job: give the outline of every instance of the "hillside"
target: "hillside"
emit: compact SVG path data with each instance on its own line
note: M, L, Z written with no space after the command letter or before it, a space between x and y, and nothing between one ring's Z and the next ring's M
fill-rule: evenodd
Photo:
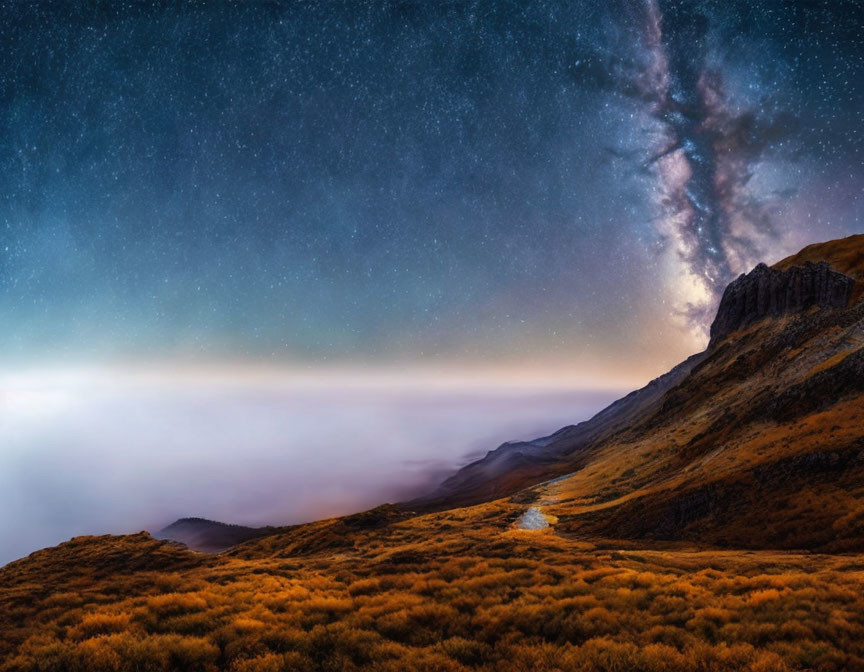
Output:
M437 492L420 501L302 525L275 528L216 555L201 554L145 534L79 538L0 568L0 672L168 670L266 672L322 670L538 672L617 671L864 671L864 295L864 235L809 247L770 268L760 266L729 285L709 349L585 422L537 441L505 445L449 479Z
M736 547L864 550L864 302L855 279L864 277L864 234L807 248L769 269L762 265L730 285L718 311L710 347L643 389L610 406L588 422L556 433L540 460L519 449L522 466L486 483L486 490L514 496L524 503L537 502L559 519L559 529L593 537L686 540ZM439 497L472 497L477 491L469 477L499 460L498 453L515 450L519 444L507 444L452 477L429 501L440 505ZM524 490L529 481L553 481Z
M716 551L680 546L609 549L550 529L530 532L517 529L512 524L525 507L504 501L392 522L381 527L358 526L347 534L340 520L325 521L240 545L231 555L205 556L142 535L77 539L0 569L0 670L149 671L311 671L320 670L543 672L589 670L707 671L864 670L864 565L860 557L764 552ZM296 542L314 537L320 542L313 547Z
M864 296L864 240L863 234L835 241L812 245L774 265L770 270L763 265L732 285L711 328L712 341L707 351L694 355L644 387L615 402L587 421L563 428L554 434L531 441L504 443L478 461L468 465L450 477L432 494L409 503L414 509L431 510L474 503L512 494L533 483L567 475L596 460L599 447L620 432L636 428L662 415L672 424L680 419L669 413L670 407L661 403L668 392L683 382L703 361L724 351L720 344L734 333L768 318L792 317L813 308L850 308L850 313L843 319L855 321L861 317L853 310ZM764 324L766 339L772 327L784 328L785 320ZM813 324L814 332L830 325ZM794 320L798 329L803 326L800 320ZM758 333L750 341L758 341Z

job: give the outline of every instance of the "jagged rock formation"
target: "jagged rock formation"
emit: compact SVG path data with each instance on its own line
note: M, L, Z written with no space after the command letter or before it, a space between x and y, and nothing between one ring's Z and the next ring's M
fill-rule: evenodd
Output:
M809 247L772 268L761 266L735 281L726 293L714 325L711 346L683 380L667 391L653 416L633 423L593 448L590 462L564 481L534 487L533 498L557 502L546 510L558 518L557 532L587 537L668 540L737 547L818 549L832 552L864 549L864 515L861 508L864 467L864 301L860 290L864 277L864 239L863 235Z
M855 281L850 277L831 269L828 263L823 261L818 263L806 262L800 266L794 266L787 269L776 269L760 264L748 274L743 274L726 288L710 331L711 343L716 343L735 331L755 323L767 317L777 317L787 314L801 312L815 306L823 308L845 308L851 296Z

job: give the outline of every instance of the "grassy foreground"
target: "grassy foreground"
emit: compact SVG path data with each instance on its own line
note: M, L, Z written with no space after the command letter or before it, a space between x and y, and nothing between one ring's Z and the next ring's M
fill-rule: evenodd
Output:
M439 671L482 670L506 672L598 670L749 670L760 672L791 670L864 670L864 556L802 554L766 551L695 550L681 546L649 549L632 544L572 539L552 528L537 532L516 530L511 523L525 507L503 500L480 506L406 519L387 511L371 518L337 519L299 527L239 546L231 555L207 556L141 534L122 537L85 537L39 552L0 571L0 671L150 672L164 670L266 672L322 670Z

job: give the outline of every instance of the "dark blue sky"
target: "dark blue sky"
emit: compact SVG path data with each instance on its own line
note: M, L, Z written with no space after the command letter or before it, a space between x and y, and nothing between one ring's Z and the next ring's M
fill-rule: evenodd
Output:
M0 349L4 360L185 357L258 358L307 362L453 361L499 362L656 361L658 370L696 349L717 293L730 278L762 259L774 260L806 243L863 230L864 24L860 2L655 1L352 2L2 3L0 22Z

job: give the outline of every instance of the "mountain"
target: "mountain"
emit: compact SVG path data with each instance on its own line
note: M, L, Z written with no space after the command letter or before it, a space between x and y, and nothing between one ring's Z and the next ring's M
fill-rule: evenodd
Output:
M542 502L547 513L558 518L558 529L581 535L662 540L689 540L739 547L864 550L864 291L864 234L809 247L770 268L762 264L728 285L711 328L710 346L642 389L613 404L590 420L537 441L505 444L452 476L430 498L412 503L421 507L470 502L516 493L522 502Z
M245 541L272 532L274 528L255 528L218 522L201 518L188 517L180 519L162 529L154 537L158 539L169 540L181 543L194 550L205 552L220 552Z
M146 534L76 538L0 568L0 672L278 671L607 672L618 670L730 672L864 672L864 235L809 247L769 268L761 265L731 283L720 303L707 349L583 423L535 441L505 444L455 474L426 499L306 524L257 530L192 519L165 528L167 535L220 545L248 533L256 535L216 555L200 553Z

